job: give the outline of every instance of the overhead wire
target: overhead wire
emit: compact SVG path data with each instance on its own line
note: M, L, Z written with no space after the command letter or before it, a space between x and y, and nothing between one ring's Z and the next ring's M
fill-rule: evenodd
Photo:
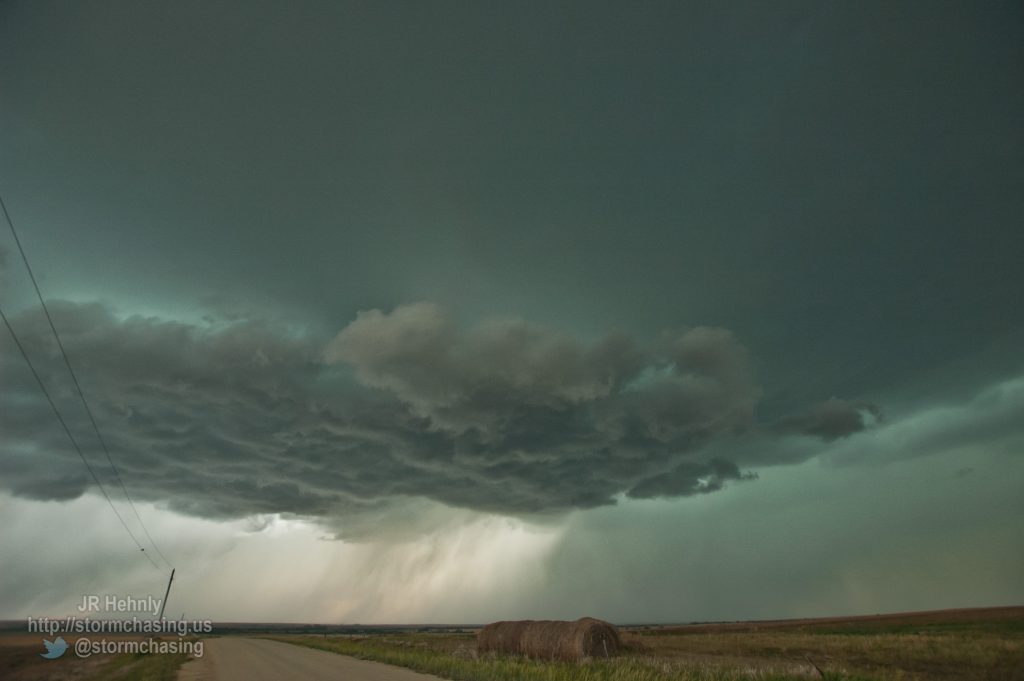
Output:
M169 567L174 568L152 537L127 489L123 479L110 453L109 449L83 391L41 292L40 288L2 196L0 196L0 207L3 213L52 333L77 393L107 460L124 495L147 539L162 561ZM43 383L5 315L5 323L25 359L70 438L98 484L99 480L78 446L54 402L50 399ZM101 490L122 523L135 540L135 537L117 511L105 489L100 485ZM147 555L148 560L156 566L151 557ZM146 550L136 541L143 553Z
M92 466L86 457L59 410L30 358L1 306L0 308L0 316L15 344L29 368L47 401L69 440L88 470L92 478L122 525L136 545L154 567L160 569L157 564L145 551L144 547L132 531L116 507Z

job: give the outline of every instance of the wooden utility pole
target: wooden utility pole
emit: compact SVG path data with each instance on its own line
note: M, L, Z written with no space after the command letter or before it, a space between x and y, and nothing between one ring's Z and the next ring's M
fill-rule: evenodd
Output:
M163 620L164 614L164 610L166 606L169 593L174 576L176 570L172 568L172 570L167 587L164 598L162 602L158 619Z

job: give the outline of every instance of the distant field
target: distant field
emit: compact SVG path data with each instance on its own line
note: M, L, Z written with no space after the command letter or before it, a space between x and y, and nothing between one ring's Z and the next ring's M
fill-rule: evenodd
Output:
M952 630L959 628L987 628L1000 631L1016 626L1024 628L1024 605L992 608L960 609L840 617L734 622L699 623L681 625L664 625L629 627L627 629L664 634L681 634L738 631L750 632L772 629L797 629L851 633L855 631L892 633L914 631L922 628Z
M338 635L277 637L289 642L412 668L458 681L663 681L704 681L826 679L853 681L1024 681L1024 608L1001 608L845 618L625 628L633 651L611 660L593 660L579 664L476 655L474 635L453 633L406 633L365 636Z

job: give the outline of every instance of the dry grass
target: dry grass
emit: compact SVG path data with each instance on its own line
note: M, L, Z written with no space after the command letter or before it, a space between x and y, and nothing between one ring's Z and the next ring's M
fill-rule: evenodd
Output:
M688 635L648 636L645 640L651 655L664 659L704 660L711 664L745 663L757 667L788 661L810 660L821 668L887 679L971 680L987 681L1024 679L1024 640L1018 636L967 636L956 634L819 634L796 632L761 632L757 633L708 633Z
M77 681L95 678L98 673L111 662L111 655L99 655L85 660L77 658L71 650L59 659L49 660L41 658L39 654L45 652L42 642L43 637L50 639L54 637L38 634L5 634L0 637L0 677L6 681ZM65 635L65 639L72 647L77 637Z
M823 668L842 670L883 679L923 679L941 681L959 679L983 681L1024 680L1024 608L992 608L840 618L696 625L650 629L641 632L650 653L664 659L703 659L713 662L745 660L758 665L780 660L810 660Z

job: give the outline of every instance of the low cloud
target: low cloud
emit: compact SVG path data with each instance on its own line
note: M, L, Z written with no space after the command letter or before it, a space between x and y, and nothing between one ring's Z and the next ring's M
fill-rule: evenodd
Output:
M134 495L203 518L232 518L274 513L320 518L348 538L388 531L380 525L405 525L421 500L477 511L519 515L542 514L613 504L617 497L677 497L711 492L745 476L735 461L703 453L713 443L758 430L754 412L760 394L745 349L727 329L699 327L665 335L647 344L616 334L588 343L522 320L492 320L464 329L439 307L424 303L364 312L331 339L320 339L250 318L197 325L142 316L121 317L103 305L54 301L50 307L118 466ZM88 490L91 482L9 340L1 346L4 490L35 499L70 499ZM101 478L113 486L111 473L70 388L41 313L28 310L13 321ZM786 427L829 439L863 428L840 419L850 403L836 403ZM773 463L746 456L743 466Z
M996 462L1001 457L1018 456L1024 449L1024 374L1004 379L983 388L966 400L922 406L915 411L867 432L857 438L837 443L829 452L825 460L839 466L883 465L894 461L918 458L949 452L985 451ZM971 474L962 470L959 474Z
M721 490L727 480L755 479L757 475L750 473L742 473L735 463L718 459L714 459L703 464L685 462L678 465L668 472L645 479L628 491L627 496L640 499L645 498L690 496L688 495L708 493Z
M813 436L828 442L865 430L870 424L881 420L882 416L880 408L875 404L867 402L852 402L835 397L814 406L800 414L784 418L777 425L777 430L783 433L799 434Z

